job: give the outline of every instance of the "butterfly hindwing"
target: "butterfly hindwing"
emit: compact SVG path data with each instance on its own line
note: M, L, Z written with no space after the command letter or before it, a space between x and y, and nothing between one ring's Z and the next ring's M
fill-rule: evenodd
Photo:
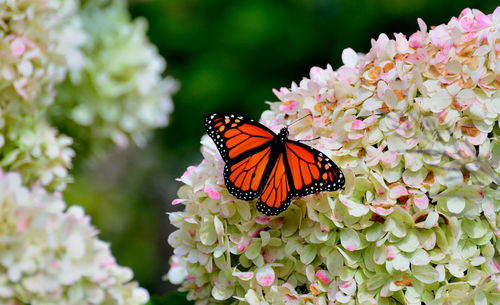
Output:
M285 143L286 156L292 188L292 193L293 197L300 197L324 191L334 191L343 187L345 183L345 179L340 169L336 166L334 162L321 152L313 148L299 142L290 140Z
M283 153L279 153L272 169L268 177L260 197L257 202L257 209L262 213L268 216L277 215L287 209L290 204L293 195L290 192L290 187L289 178L287 174L286 163Z
M247 157L237 162L230 161L226 163L224 170L224 175L226 187L228 188L229 192L239 199L246 200L251 200L258 197L262 188L263 176L268 165L271 153L271 147L268 146L258 152Z
M271 153L271 143L275 136L273 132L261 124L250 119L232 114L222 114L212 114L205 119L205 127L209 136L213 139L225 163L224 176L226 186L231 194L239 199L246 200L250 200L259 196L263 183L262 179L268 165Z

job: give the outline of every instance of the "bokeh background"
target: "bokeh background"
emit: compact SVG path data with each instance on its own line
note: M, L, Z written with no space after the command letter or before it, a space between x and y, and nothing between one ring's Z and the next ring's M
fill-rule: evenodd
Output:
M182 86L174 98L175 109L169 126L156 132L145 148L116 149L104 154L81 157L74 160L74 181L64 195L68 203L83 205L100 231L100 238L110 242L118 263L132 268L139 283L154 295L163 295L176 288L160 278L168 271L168 262L171 250L167 242L168 233L174 228L169 225L167 212L180 207L171 207L171 201L176 198L176 191L180 184L176 180L189 165L198 164L201 160L199 139L203 134L203 117L212 112L225 111L239 113L257 119L267 106L264 101L276 101L271 89L290 85L292 81L300 81L313 66L325 67L329 63L335 69L342 64L341 57L342 50L349 47L358 52L367 52L371 45L370 40L383 32L392 38L395 31L409 35L418 29L417 18L421 18L430 26L448 22L452 16L456 16L466 7L477 8L489 15L499 3L494 0L469 1L403 0L289 0L283 1L245 0L240 1L218 0L134 0L129 2L131 16L147 18L149 24L148 35L168 62L166 73L176 78Z

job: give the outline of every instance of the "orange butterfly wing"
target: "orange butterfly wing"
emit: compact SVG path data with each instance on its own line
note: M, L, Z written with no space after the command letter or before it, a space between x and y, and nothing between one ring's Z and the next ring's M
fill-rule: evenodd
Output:
M259 195L262 188L263 178L271 156L271 143L275 136L273 132L266 127L250 119L230 114L212 114L205 119L205 127L209 136L213 139L225 163L224 174L225 182L226 186L230 193L239 199L246 200L250 200L255 198Z
M341 171L332 160L318 150L296 141L287 141L285 144L285 150L287 162L292 188L291 192L293 197L300 197L324 191L334 191L343 187L345 183L345 179Z
M286 161L283 153L280 153L270 173L256 206L259 211L268 216L277 215L287 209L290 204L292 197L288 174L287 175Z

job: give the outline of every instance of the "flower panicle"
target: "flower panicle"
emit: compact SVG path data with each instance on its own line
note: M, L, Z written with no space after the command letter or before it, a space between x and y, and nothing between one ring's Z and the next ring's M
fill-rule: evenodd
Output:
M274 91L279 100L263 113L260 121L274 130L310 113L312 120L301 120L290 127L290 137L296 139L320 138L313 146L327 155L342 169L346 178L345 189L335 193L322 193L294 200L286 211L275 217L264 216L257 211L254 203L237 200L225 189L223 175L224 163L209 137L202 138L203 163L195 167L189 167L179 180L183 183L173 204L184 204L184 210L170 214L170 221L178 229L169 236L169 244L175 249L167 279L188 291L188 298L199 303L223 303L232 298L251 304L385 304L388 297L411 304L457 303L465 298L474 302L494 304L500 302L499 231L500 217L498 178L500 174L500 93L498 47L500 7L490 15L468 8L445 24L430 28L419 18L419 30L408 37L398 32L391 40L385 33L372 40L371 50L366 55L347 48L342 54L343 65L337 69L312 67L309 78Z

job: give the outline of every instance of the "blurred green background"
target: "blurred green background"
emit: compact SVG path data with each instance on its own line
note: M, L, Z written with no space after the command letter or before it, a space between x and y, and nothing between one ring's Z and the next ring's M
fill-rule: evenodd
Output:
M169 63L166 72L181 82L181 88L174 98L175 109L169 127L157 131L147 147L112 151L108 154L75 161L74 182L65 193L68 203L83 205L100 231L100 238L110 242L119 264L130 266L134 271L136 280L153 295L162 295L176 288L160 279L168 270L168 259L172 251L166 241L171 229L166 212L181 208L171 206L171 201L176 198L176 190L181 184L174 179L181 176L187 166L198 164L201 160L199 139L204 133L202 121L205 115L217 111L227 111L244 114L255 119L268 107L264 101L276 101L271 88L289 87L292 81L300 81L313 66L325 67L329 62L335 70L341 63L342 50L349 47L366 54L370 47L370 40L385 32L391 39L394 32L402 32L408 36L418 30L417 17L421 18L430 26L448 22L452 16L457 16L463 8L472 7L490 14L499 3L494 0L469 1L395 0L298 0L276 1L250 0L235 1L223 0L136 0L129 3L132 17L146 17L149 23L149 37Z

